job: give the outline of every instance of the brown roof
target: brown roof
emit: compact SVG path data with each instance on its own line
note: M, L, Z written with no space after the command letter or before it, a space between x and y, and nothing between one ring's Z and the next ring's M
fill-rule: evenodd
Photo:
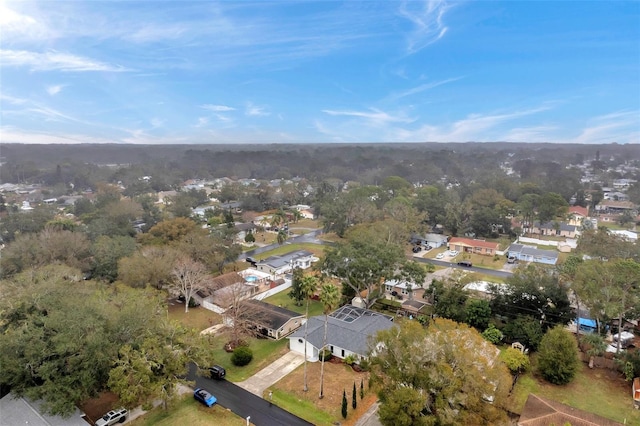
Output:
M571 214L580 215L584 217L588 217L588 208L586 207L577 206L573 206L569 208L568 213Z
M476 247L487 248L497 250L500 244L493 242L488 242L484 240L479 240L467 238L453 237L449 240L449 244L456 244L454 243L465 245L471 247Z
M538 426L561 425L569 424L573 426L622 426L622 423L616 422L586 411L580 410L558 402L530 394L523 409L522 413L518 422L518 426Z
M236 272L230 272L210 279L205 289L201 290L197 292L198 296L205 298L213 294L217 290L230 286L237 283L244 283L244 278Z

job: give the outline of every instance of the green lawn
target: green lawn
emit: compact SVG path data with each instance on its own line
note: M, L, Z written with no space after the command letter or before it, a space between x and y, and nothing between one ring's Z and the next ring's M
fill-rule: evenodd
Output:
M228 338L223 335L211 338L212 344L212 349L211 354L216 364L223 366L227 371L226 379L233 382L243 381L250 377L263 368L280 358L283 354L287 352L288 339L283 339L279 341L275 341L270 339L249 339L249 346L253 352L253 359L247 366L241 367L234 366L231 361L231 353L227 353L223 347Z
M304 302L301 306L297 306L295 302L288 296L289 291L285 290L272 296L265 299L263 301L274 305L282 307L301 314L305 314L305 306ZM309 317L320 315L322 314L323 310L322 304L318 301L311 300L309 304Z
M515 412L520 413L530 393L561 402L570 406L597 414L622 423L640 425L640 411L632 409L631 384L623 380L620 376L603 369L589 369L586 364L581 363L579 372L576 377L570 384L563 386L552 385L538 378L533 373L528 373L520 377L511 398L511 410Z
M184 313L184 304L180 303L176 303L168 306L168 315L169 319L178 321L184 325L199 331L201 331L212 326L213 325L221 323L221 316L218 314L202 307L190 308L188 313Z
M276 389L273 393L273 400L275 404L297 416L302 418L316 425L329 425L334 424L334 417L327 413L318 409L313 402L306 400L299 399L296 395L279 390Z
M208 426L214 424L218 426L242 426L246 425L246 420L241 418L233 413L218 405L208 408L194 400L192 396L190 395L182 398L166 410L159 407L155 408L141 417L140 417L128 423L133 426L180 426L184 425L195 426Z

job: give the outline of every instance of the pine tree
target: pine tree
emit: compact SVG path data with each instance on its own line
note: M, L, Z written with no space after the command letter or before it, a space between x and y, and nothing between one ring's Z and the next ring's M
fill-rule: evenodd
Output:
M364 397L364 389L363 378L361 378L360 391L360 398L363 399Z
M344 419L346 419L347 415L347 410L348 408L347 403L346 390L343 390L342 408L341 412Z
M352 399L352 408L355 410L357 407L357 396L355 380L353 384Z

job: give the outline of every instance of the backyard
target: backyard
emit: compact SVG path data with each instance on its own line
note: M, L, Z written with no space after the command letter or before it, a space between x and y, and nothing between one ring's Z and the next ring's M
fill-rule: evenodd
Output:
M134 426L149 426L153 425L164 426L178 426L182 425L197 426L206 426L214 424L218 426L242 426L246 425L246 421L230 411L218 405L208 408L199 403L190 395L182 397L174 404L170 406L167 410L157 407L140 417L127 424Z
M273 305L281 307L301 314L305 314L305 305L304 301L299 307L288 295L290 290L288 289L267 298L263 301ZM323 311L323 306L319 301L311 300L309 304L309 317L321 315Z
M519 379L509 402L511 411L521 413L527 398L530 393L554 400L582 410L588 411L622 423L640 425L640 411L633 409L631 395L631 383L624 381L619 372L601 368L591 369L585 364L581 362L579 372L572 382L564 386L553 385L537 377L531 373L524 374Z

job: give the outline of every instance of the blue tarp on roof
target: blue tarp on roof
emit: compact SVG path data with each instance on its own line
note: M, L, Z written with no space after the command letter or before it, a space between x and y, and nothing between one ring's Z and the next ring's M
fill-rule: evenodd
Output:
M592 319L580 318L578 318L578 322L579 326L583 326L587 327L596 328L597 326L596 321Z

